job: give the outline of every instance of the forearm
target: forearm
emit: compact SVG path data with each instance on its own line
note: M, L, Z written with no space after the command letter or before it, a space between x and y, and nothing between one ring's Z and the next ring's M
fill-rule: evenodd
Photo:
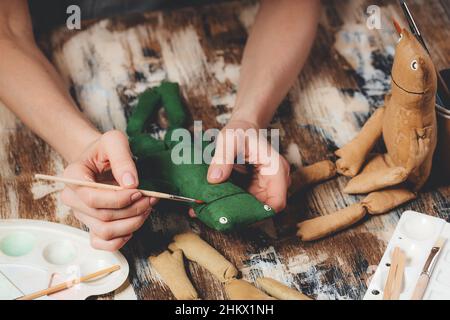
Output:
M233 112L232 119L249 121L259 127L264 127L268 125L276 109L297 77L306 60L313 42L319 17L320 5L319 0L263 0L256 20L251 30L243 56L239 85L236 102Z
M32 39L28 37L20 37L0 35L0 52L2 52L2 59L0 59L0 100L10 109L31 129L48 143L67 160L71 161L88 145L97 138L100 134L89 122L76 107L61 79L56 71L37 47Z

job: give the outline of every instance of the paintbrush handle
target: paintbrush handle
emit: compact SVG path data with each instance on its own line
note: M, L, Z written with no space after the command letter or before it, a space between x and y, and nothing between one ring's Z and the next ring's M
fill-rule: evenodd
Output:
M100 270L91 274L78 278L72 280L66 281L62 283L40 291L17 298L16 300L33 300L43 296L49 295L69 288L79 283L88 281L97 277L111 273L120 269L120 265L115 265L108 268Z
M422 273L420 276L415 288L415 289L411 298L411 300L422 300L425 292L427 288L429 281L430 277L426 274Z
M121 186L106 184L80 180L60 177L56 176L40 174L35 174L35 178L43 180L60 182L62 183L93 188L110 190L119 191L124 190ZM138 189L144 196L152 197L171 200L189 202L196 202L196 200L194 199L178 196L160 192Z

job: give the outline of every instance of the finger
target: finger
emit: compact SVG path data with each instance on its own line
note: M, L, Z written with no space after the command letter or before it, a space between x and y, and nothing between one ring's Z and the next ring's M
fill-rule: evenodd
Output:
M197 217L195 212L193 208L189 208L189 209L188 213L191 218L195 218Z
M111 251L111 252L116 251L123 247L131 238L132 234L128 235L124 237L114 239L107 241L100 238L94 234L91 234L90 238L91 244L92 247L96 249L102 250Z
M148 217L149 213L125 219L118 220L107 222L105 222L82 213L78 211L75 211L75 217L82 222L88 227L90 232L93 233L100 238L108 241L116 238L123 237L134 232L139 229Z
M280 168L277 173L269 178L269 182L267 190L267 197L266 204L270 206L275 212L279 212L283 210L286 206L287 198L287 190L289 183L289 175L285 171L285 169Z
M71 185L66 186L76 192L79 198L89 207L93 208L114 209L118 209L126 207L130 205L141 198L142 194L136 189L126 189L118 191L112 190L108 190L86 187ZM64 173L64 177L73 179L86 180L86 167L80 163L76 163L67 167ZM89 180L93 182L93 179Z
M105 222L128 218L144 214L150 211L152 207L150 199L146 197L142 198L131 205L122 209L96 209L89 207L83 202L78 198L76 193L70 189L64 189L61 195L61 198L64 204L76 210L95 218Z
M264 190L265 203L271 207L275 212L279 212L283 210L286 206L287 198L287 191L289 184L289 166L286 160L280 156L278 156L279 165L278 169L273 173L275 174L265 176L266 181L267 181L265 186L258 188ZM258 194L254 196L258 198ZM260 169L257 170L260 171Z
M133 160L127 137L121 132L117 130L113 130L104 134L101 139L101 148L110 164L113 175L117 182L124 188L136 188L139 185L137 172L135 164Z
M236 150L233 136L231 131L226 131L222 130L218 137L216 145L215 152L214 156L208 169L208 174L207 178L209 183L220 183L227 180L231 174L233 167L236 154Z

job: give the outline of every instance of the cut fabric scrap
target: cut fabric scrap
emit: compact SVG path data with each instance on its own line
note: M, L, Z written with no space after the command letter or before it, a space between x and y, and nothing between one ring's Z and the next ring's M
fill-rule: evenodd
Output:
M170 252L166 250L157 256L152 256L148 258L151 265L158 273L174 295L177 300L194 300L198 299L198 295L186 273L183 260L183 254L181 250L177 250Z
M169 249L173 251L178 250L182 250L186 258L199 264L210 272L220 281L224 283L237 276L238 272L235 266L230 262L214 248L196 234L192 232L186 232L188 233L179 234L174 237L174 241L169 245Z
M264 278L259 278L255 281L261 288L271 296L281 300L312 300L312 299L298 291L285 285L280 282L268 277L262 277Z
M225 284L225 290L230 300L276 300L276 299L266 294L254 286L250 283L244 280L238 279L233 279Z

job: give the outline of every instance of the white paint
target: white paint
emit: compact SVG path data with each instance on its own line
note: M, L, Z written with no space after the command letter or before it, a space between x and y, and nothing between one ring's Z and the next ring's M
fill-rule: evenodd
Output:
M286 264L279 259L279 256L274 247L271 246L266 249L256 254L251 254L246 259L253 259L250 264L243 267L240 271L242 272L243 278L253 283L258 277L268 277L276 280L288 286L300 291L300 289L294 280L293 274L299 274L306 275L305 280L306 283L315 283L319 289L317 296L317 300L326 300L330 299L330 294L335 294L334 298L342 300L351 298L347 296L336 296L335 289L332 284L327 284L323 270L317 269L317 265L325 264L329 258L328 254L321 252L317 252L313 259L300 250L297 256L289 258ZM256 274L256 278L252 275Z
M224 106L228 109L232 109L234 105L236 97L236 94L232 92L228 93L227 93L220 95L216 95L211 97L211 104L214 106Z
M240 65L237 64L225 63L223 56L219 56L215 61L215 62L210 65L210 69L212 73L219 82L224 83L228 81L232 83L237 88L239 81L240 69Z
M352 67L357 73L365 79L365 87L368 95L381 95L385 94L386 86L390 86L390 77L385 74L380 70L374 68L372 64L372 59L371 54L375 49L380 47L379 42L382 41L376 38L383 36L377 31L379 30L369 32L364 24L346 23L336 34L336 39L334 47L339 53ZM392 46L387 45L386 47L391 52L395 51Z
M0 131L7 130L12 130L16 129L17 125L16 120L17 122L17 119L13 113L0 101Z
M318 292L316 292L317 295L316 300L329 300L332 298L340 300L348 300L351 298L347 295L343 296L339 295L338 294L332 284L326 282L326 278L324 275L325 271L317 268L317 266L322 264L326 264L329 257L328 255L320 251L316 253L313 259L303 253L289 259L287 263L287 267L290 273L295 274L301 273L304 277L306 283L315 283L318 288L320 288ZM333 297L329 295L331 294L335 295Z
M253 283L256 279L250 274L256 272L265 277L269 277L284 283L289 286L293 286L293 279L292 274L288 272L287 268L281 261L274 247L271 246L266 249L254 254L250 254L246 259L253 259L252 263L243 267L240 271L242 272L243 278ZM273 257L276 257L275 261L273 261Z
M157 37L160 43L162 56L168 76L169 80L178 82L182 85L192 83L207 83L207 80L205 71L207 68L207 59L202 48L196 30L192 25L175 32L168 33L167 31L157 31Z
M7 193L7 197L9 201L9 212L7 212L9 220L10 219L18 219L20 218L19 213L19 200L17 196L17 192L15 187L14 184L6 184Z
M218 56L214 63L210 64L209 69L210 73L222 84L230 85L233 87L225 92L221 92L220 95L214 94L213 92L208 96L211 96L211 102L212 106L225 106L230 112L220 113L216 118L217 122L222 126L226 125L231 117L231 111L234 107L236 99L240 73L240 65L233 64L229 64L225 63L223 56Z
M154 36L148 28L141 26L123 31L111 31L107 29L108 21L104 20L92 26L87 30L74 36L65 43L61 51L55 53L55 62L67 81L72 80L75 85L78 100L83 111L103 132L114 128L125 131L126 123L122 103L119 98L117 88L123 87L129 95L136 95L148 88L156 85L166 78L166 73L162 67L158 67L158 60L153 57L144 57L140 44L145 38ZM130 66L133 66L134 70L143 74L145 82L130 83ZM150 72L150 64L157 67ZM89 61L93 61L90 66Z
M8 159L8 145L6 137L14 132L17 128L17 119L13 113L3 105L0 100L0 136L2 139L2 143L0 143L0 176L4 179L9 178L14 179L15 175L12 167Z
M365 113L369 113L369 106L367 100L360 94L356 93L354 97L350 97L341 93L337 88L323 82L327 80L317 79L313 81L318 82L310 85L316 89L305 94L301 94L298 82L293 88L291 92L291 100L294 105L294 110L297 120L300 125L314 125L324 130L329 137L340 147L349 141L360 131L360 127L354 116L354 112Z
M302 161L300 152L299 148L297 144L292 142L288 146L285 154L284 155L288 162L291 164L295 165L297 168L302 166Z
M223 125L223 126L227 124L231 117L231 113L223 113L225 114L221 114L217 116L216 115L216 120L219 124Z
M114 300L137 300L137 297L135 292L133 288L128 279L127 279L122 286L114 291Z
M353 97L344 94L325 78L311 80L311 81L303 93L297 81L290 93L296 115L297 120L300 125L314 125L324 130L327 137L332 139L339 148L353 138L361 129L354 116L354 112L364 115L369 115L369 105L366 97L357 91ZM375 69L372 65L371 53L377 48L383 47L380 43L385 41L389 44L391 40L386 40L390 32L377 30L372 32L368 31L364 23L346 23L336 35L336 40L334 47L366 82L365 88L367 95L383 95L391 80L382 71ZM393 47L388 45L385 50L393 51Z
M288 266L290 271L294 273L304 273L308 271L313 265L324 263L329 258L327 254L320 252L316 252L316 255L315 255L313 260L308 256L304 254L301 254L297 256L289 258L287 265Z
M254 22L259 9L259 3L257 3L251 6L248 6L242 9L239 15L239 19L243 26L249 31Z
M33 183L31 190L33 197L34 200L38 200L43 198L48 195L53 193L58 192L64 189L64 184L62 183L50 183L38 181L38 182Z
M60 195L60 191L64 190L64 184L60 183L47 183L39 181L33 183L31 189L32 194L34 200L39 200L47 196L51 196L56 207L55 211L56 217L60 221L67 217L70 213L70 207L64 205L62 201Z

